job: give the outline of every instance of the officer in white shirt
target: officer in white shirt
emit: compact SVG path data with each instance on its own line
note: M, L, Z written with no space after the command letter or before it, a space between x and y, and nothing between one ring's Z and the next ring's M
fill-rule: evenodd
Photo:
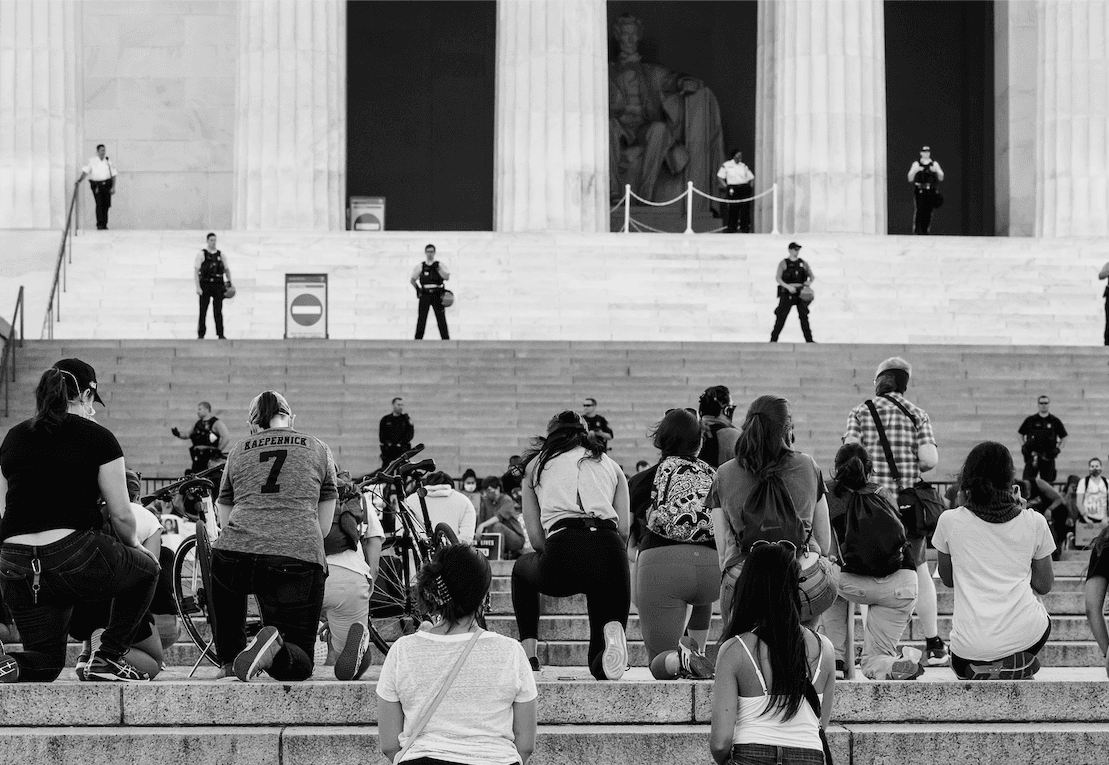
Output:
M717 177L729 200L749 199L754 193L753 185L754 175L742 161L742 151L733 150L732 159L725 162L718 171ZM745 233L751 233L751 201L726 204L726 232L735 233L738 229Z
M108 212L111 205L111 197L115 192L115 180L117 173L106 155L106 147L100 143L96 148L97 154L89 160L83 168L78 182L88 177L95 203L97 230L107 230Z
M930 158L930 146L923 146L920 152L920 159L913 162L908 175L908 180L914 186L914 234L927 235L930 227L932 212L943 204L943 198L939 190L939 183L944 180L944 173L938 162Z

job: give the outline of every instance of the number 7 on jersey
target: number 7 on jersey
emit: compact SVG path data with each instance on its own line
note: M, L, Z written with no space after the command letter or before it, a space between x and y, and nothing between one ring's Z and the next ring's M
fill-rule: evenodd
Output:
M279 475L288 455L288 451L284 449L276 450L261 452L259 456L259 461L263 464L271 460L274 461L267 480L261 487L260 492L264 494L280 493L280 485L278 482Z

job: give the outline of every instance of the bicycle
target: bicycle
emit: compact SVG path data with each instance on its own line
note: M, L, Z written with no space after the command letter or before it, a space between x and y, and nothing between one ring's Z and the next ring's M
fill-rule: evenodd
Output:
M443 547L458 544L458 538L453 528L443 522L432 526L426 504L426 490L422 483L423 476L435 470L434 460L429 459L413 464L410 459L424 449L421 443L389 465L365 477L358 482L359 490L381 503L382 525L387 531L371 598L368 629L371 640L382 654L386 654L394 642L402 636L414 633L428 617L419 607L413 594L413 586L420 569ZM420 507L419 516L406 502L406 478L413 482ZM380 493L374 490L373 486L382 486Z

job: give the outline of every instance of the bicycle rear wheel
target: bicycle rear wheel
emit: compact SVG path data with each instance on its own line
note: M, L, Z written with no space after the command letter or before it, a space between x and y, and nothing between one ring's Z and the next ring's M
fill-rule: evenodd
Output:
M395 641L401 637L416 632L425 616L420 611L413 596L412 586L421 564L419 557L413 554L410 541L404 535L395 535L385 540L371 599L368 626L371 640L381 653L386 654Z
M202 568L197 556L198 544L196 536L191 536L181 542L174 557L173 570L173 593L177 611L186 632L199 649L203 658L216 666L220 665L215 649L213 633L210 620L209 591L206 574L207 564Z

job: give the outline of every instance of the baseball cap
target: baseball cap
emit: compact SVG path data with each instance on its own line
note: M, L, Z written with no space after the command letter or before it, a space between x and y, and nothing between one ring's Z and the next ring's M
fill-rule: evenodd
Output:
M911 379L911 365L907 361L900 357L891 357L882 362L878 367L874 377L876 378L884 372L892 370L900 370L905 372Z
M98 385L95 371L92 366L76 358L67 358L56 362L52 367L72 376L76 383L78 390L78 394L86 390L91 390L95 401L100 404L104 404L98 392Z
M795 242L791 242L788 246L788 249L792 250L795 249L799 250L803 247L801 245Z
M930 151L930 147L926 145L921 147L921 152Z

